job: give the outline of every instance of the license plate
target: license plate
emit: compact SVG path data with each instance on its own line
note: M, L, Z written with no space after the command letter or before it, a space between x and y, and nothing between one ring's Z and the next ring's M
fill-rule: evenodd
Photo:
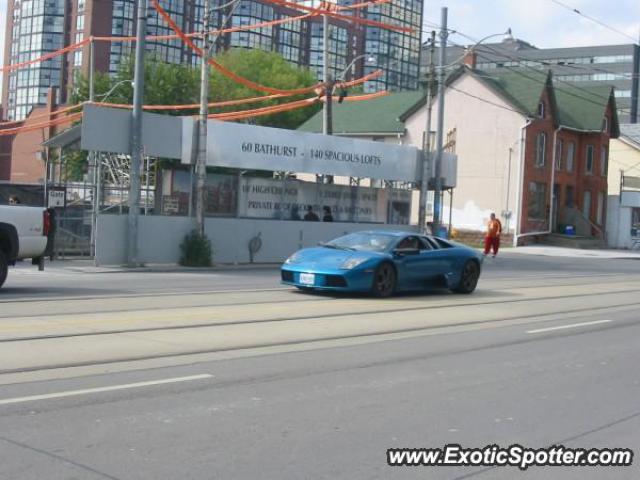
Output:
M315 281L315 274L307 273L301 273L299 276L299 281L301 284L308 285L314 285Z

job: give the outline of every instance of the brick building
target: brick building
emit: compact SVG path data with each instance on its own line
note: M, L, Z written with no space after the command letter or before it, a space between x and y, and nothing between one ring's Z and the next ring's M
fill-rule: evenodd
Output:
M0 181L24 184L43 183L46 176L46 164L47 150L41 145L44 141L70 126L72 122L65 122L59 125L21 132L11 135L0 136ZM54 101L57 97L55 89L50 89L47 98L46 105L34 108L30 116L21 122L0 127L4 130L19 127L28 127L41 124L59 118L55 114L61 107Z

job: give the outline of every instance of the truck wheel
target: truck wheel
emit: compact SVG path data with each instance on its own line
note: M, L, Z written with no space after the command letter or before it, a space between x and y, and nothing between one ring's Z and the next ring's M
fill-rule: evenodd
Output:
M6 256L3 251L0 250L0 286L1 288L7 278L8 268L8 264Z

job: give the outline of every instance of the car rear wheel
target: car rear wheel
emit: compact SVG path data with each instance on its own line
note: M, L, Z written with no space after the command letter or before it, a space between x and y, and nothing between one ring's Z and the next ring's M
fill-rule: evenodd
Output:
M7 259L3 251L0 250L0 286L1 288L7 278L8 268L8 264Z
M455 292L465 294L469 294L473 292L476 288L479 279L480 271L478 263L472 260L468 260L465 264L462 270L460 281L459 285L454 289Z
M395 268L389 263L386 262L379 265L375 271L372 289L373 295L382 298L390 296L395 292L397 279Z

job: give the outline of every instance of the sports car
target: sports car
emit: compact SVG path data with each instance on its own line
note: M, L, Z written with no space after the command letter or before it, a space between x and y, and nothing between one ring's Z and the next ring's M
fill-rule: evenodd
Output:
M370 292L377 297L387 297L399 291L413 291L441 285L459 293L470 294L476 289L484 257L480 252L454 242L431 236L408 232L367 231L349 234L312 248L302 249L290 256L281 267L282 284L292 285L302 290L319 290L357 292Z

